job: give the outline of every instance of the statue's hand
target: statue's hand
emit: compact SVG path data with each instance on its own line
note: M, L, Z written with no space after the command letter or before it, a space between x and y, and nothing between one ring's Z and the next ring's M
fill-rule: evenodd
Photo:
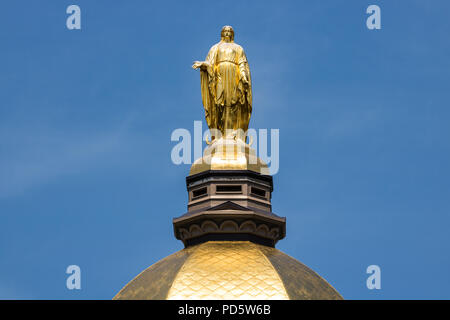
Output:
M193 69L196 69L200 68L201 64L201 62L197 61L195 61L192 66Z
M193 65L192 66L193 69L197 69L200 68L202 70L206 70L207 68L207 64L203 61L204 62L199 61L195 61Z

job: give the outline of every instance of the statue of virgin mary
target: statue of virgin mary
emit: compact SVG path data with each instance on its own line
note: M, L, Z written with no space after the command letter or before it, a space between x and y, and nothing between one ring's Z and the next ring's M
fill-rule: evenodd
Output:
M221 134L225 136L236 135L237 129L242 129L244 133L247 131L252 110L252 91L250 71L246 56L242 47L234 42L234 29L230 26L223 26L221 33L221 41L211 47L205 61L195 61L192 67L196 69L200 68L202 101L205 111L206 120L210 130L220 130Z

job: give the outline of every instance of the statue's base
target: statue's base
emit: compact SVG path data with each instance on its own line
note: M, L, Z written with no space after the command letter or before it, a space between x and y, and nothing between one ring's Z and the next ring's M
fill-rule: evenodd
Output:
M248 170L256 172L263 175L269 175L269 169L266 163L256 156L255 150L250 147L250 145L239 139L234 137L223 137L213 141L205 150L203 156L195 161L192 166L189 175L193 175L210 170Z

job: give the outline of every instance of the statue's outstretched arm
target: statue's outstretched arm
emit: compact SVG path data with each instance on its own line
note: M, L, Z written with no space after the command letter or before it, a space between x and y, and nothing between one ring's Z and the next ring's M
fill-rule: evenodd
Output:
M195 61L192 66L193 69L196 69L200 68L202 70L207 70L207 68L211 65L206 61Z

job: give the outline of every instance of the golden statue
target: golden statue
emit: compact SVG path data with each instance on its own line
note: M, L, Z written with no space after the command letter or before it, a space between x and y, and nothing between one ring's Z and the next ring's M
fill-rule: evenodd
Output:
M268 166L257 156L255 150L250 147L253 141L247 142L247 134L252 108L252 91L250 71L246 56L242 47L234 42L234 29L230 26L224 26L221 31L221 41L211 47L205 61L195 61L192 67L200 70L202 100L205 111L205 116L211 135L211 141L207 141L208 146L204 151L203 156L195 161L191 167L190 175L210 170L249 170L264 174L269 174Z
M222 135L233 135L245 140L246 139L236 132L238 129L242 129L243 134L247 131L252 110L252 93L250 71L246 56L242 47L234 42L234 29L230 26L223 26L221 33L221 41L211 47L205 61L195 61L192 67L196 69L200 68L202 101L205 111L205 115L208 126L212 132L219 129Z

